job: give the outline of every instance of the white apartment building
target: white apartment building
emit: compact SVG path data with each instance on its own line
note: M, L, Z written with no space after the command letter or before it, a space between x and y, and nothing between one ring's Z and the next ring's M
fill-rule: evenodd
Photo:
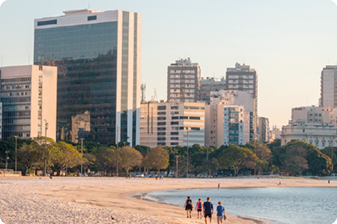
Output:
M256 99L249 93L245 91L231 90L219 90L221 91L213 92L211 94L211 104L213 104L220 101L225 101L227 105L240 105L244 107L245 111L249 113L250 125L249 123L250 133L250 137L249 135L250 140L258 140L257 127L258 120L257 122L256 107Z
M281 145L284 145L294 139L298 139L314 145L319 149L323 149L330 146L337 147L337 127L333 125L329 124L317 123L307 123L303 121L298 121L294 122L290 122L288 125L282 127L281 140Z
M28 65L26 66L0 67L1 85L2 119L2 138L6 140L13 136L17 136L21 138L30 138L48 135L46 136L55 140L56 140L56 114L57 92L57 67L49 66ZM48 124L46 133L46 123Z
M322 71L321 74L321 90L320 105L323 107L329 107L332 109L336 107L337 105L337 87L335 84L337 81L337 67L336 65L332 66L327 65Z
M292 108L292 121L303 121L309 123L330 123L331 117L331 110L329 107L313 106L309 106L307 107L302 107Z
M196 144L203 146L205 145L205 103L195 102L163 102L165 101L157 102L150 101L141 104L140 129L140 145L155 147L159 145L164 146L188 146Z
M171 64L168 68L167 83L167 101L176 102L196 102L200 100L200 81L201 71L200 67L198 63L194 63L193 64L189 57L188 59L184 59L176 60L176 62Z
M242 145L248 143L250 140L250 112L246 111L244 106L240 105L228 105L228 102L224 100L214 102L210 105L206 106L206 123L205 142L207 146L213 145L219 147L223 145L228 145L232 144L237 145Z
M210 104L211 98L211 94L212 92L216 92L222 90L226 90L226 81L224 77L220 78L222 79L217 79L213 77L205 77L207 78L202 77L200 81L200 100L208 105Z

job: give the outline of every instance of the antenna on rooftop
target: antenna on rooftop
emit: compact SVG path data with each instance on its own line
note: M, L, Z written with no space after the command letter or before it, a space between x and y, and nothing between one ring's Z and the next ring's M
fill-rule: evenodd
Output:
M90 9L90 2L88 2L88 9Z
M158 90L154 89L154 100L153 98L154 101L158 101L157 91Z

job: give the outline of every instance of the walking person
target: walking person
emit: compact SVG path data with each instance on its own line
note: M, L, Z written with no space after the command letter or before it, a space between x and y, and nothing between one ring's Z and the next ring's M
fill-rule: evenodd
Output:
M211 224L212 220L213 209L213 205L210 201L210 197L207 197L207 201L203 203L203 208L205 220L205 224L207 224L207 217L209 217L210 223Z
M225 220L226 220L225 211L225 209L223 205L222 207L222 202L218 202L217 211L217 224L222 224L224 219Z
M197 216L198 220L199 218L202 219L202 212L203 204L200 198L199 197L197 204L196 202Z
M187 218L191 218L191 212L193 209L193 204L191 198L190 200L190 196L188 196L186 201L185 202L184 206L187 213Z

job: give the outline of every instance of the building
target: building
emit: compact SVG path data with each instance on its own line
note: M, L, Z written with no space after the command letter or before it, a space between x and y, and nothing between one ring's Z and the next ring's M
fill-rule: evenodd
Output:
M256 99L255 104L255 113L257 116L258 92L258 76L255 70L256 69L251 69L249 65L244 65L246 64L240 65L239 63L235 63L235 68L227 68L226 77L226 82L227 90L235 90L244 91L250 93Z
M0 140L2 140L2 102L0 102Z
M176 62L171 64L168 68L167 83L167 100L173 102L196 102L200 100L200 78L201 72L200 67L198 63L194 63L193 64L189 57L188 59L184 59L176 60Z
M55 140L56 138L56 115L57 93L57 67L48 66L28 65L26 66L22 66L4 67L0 68L1 84L2 119L2 139L7 140L13 136L17 136L21 138L32 138L42 136L46 136ZM47 130L46 127L46 123L48 123Z
M90 132L84 140L106 144L121 141L128 142L132 145L139 144L140 89L141 41L141 13L116 10L112 11L102 11L87 9L83 10L66 11L63 16L35 19L34 63L38 65L54 65L58 67L58 75L57 124L57 140L79 141L71 135L77 131L72 129L72 117L84 114L87 110L90 115Z
M220 79L217 79L213 77L209 77L205 78L202 77L200 81L200 100L208 105L210 104L211 94L211 92L216 92L222 90L226 90L226 81L224 78L224 77Z
M270 136L269 142L272 142L277 139L281 139L281 130L275 126L274 126L270 132L269 136Z
M79 114L75 116L72 116L72 132L71 134L72 138L72 142L77 143L78 143L81 138L85 139L90 133L90 113L91 112L87 111L82 114Z
M314 106L311 106L307 107L302 107L292 108L292 121L303 121L309 123L330 123L331 109L328 107Z
M336 107L337 105L337 85L335 85L335 82L337 82L337 66L330 66L328 65L322 70L321 75L321 89L320 106L324 107L328 107L332 109Z
M269 137L270 132L269 123L269 119L264 117L259 117L258 130L259 140L260 142L264 142L268 143L270 140L270 135Z
M319 149L323 149L326 147L337 147L337 127L333 125L329 124L317 123L307 123L303 121L292 121L287 125L282 127L281 140L281 145L284 145L294 139L298 139L314 145Z
M244 145L250 141L250 113L245 110L244 106L238 105L228 105L228 102L221 100L206 106L206 123L205 142L207 146L213 145L219 147L223 145L228 145L232 144L237 145Z
M198 144L204 147L205 139L205 103L195 102L163 102L165 101L158 102L151 101L141 104L140 129L140 144L151 147L155 147L159 145L164 146L184 146Z
M244 91L232 90L219 90L221 91L211 93L211 104L213 104L220 101L225 101L227 105L240 105L244 107L246 112L249 113L249 122L250 120L249 127L250 131L249 132L249 139L252 140L258 140L257 126L258 122L256 121L258 121L256 113L256 99L249 93Z

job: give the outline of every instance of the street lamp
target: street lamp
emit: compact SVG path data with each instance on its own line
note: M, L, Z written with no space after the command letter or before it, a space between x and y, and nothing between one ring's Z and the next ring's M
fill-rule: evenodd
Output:
M15 171L17 171L17 137L19 136L14 136L15 138Z
M46 119L44 119L45 123L45 138L44 153L44 176L48 175L46 173L46 165L47 167L46 160L47 159L46 156L47 152L46 148L47 140L47 136L48 124Z
M119 135L119 128L117 125L117 136L116 137L117 147L116 151L117 149L116 154L116 177L118 177L118 141L119 137L118 139Z
M81 138L80 137L81 143L81 177L83 174L83 140L85 139Z
M8 156L9 151L5 151L6 157L5 171L5 175L7 173L8 161L9 157Z

